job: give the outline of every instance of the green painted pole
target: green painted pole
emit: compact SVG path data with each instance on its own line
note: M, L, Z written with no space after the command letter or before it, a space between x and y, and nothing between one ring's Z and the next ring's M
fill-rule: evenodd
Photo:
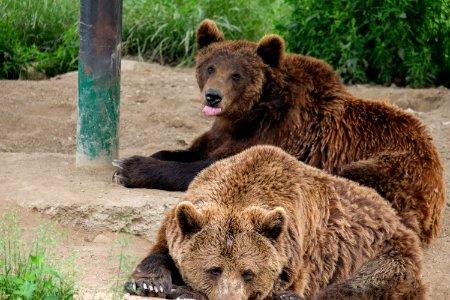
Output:
M118 158L119 132L120 84L120 65L121 55L120 51L122 19L122 0L80 0L80 26L79 30L80 38L79 63L78 70L78 110L77 133L76 165L80 167L88 166L93 167L111 166L111 160Z

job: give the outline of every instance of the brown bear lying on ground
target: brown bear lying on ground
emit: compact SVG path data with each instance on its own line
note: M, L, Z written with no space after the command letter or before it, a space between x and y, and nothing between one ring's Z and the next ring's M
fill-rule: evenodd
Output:
M438 234L445 193L443 181L443 170L440 159L429 134L422 123L415 117L394 106L384 102L362 100L349 94L338 76L329 65L312 57L284 53L284 41L278 35L265 36L258 44L244 41L224 41L223 35L212 21L206 20L199 25L196 38L198 51L196 70L198 84L205 97L204 114L216 116L211 129L196 139L187 151L160 151L149 157L134 156L114 163L118 168L114 176L115 180L127 187L140 187L173 190L186 190L189 184L198 173L213 162L235 154L253 145L268 144L278 146L307 164L350 179L375 189L385 198L391 202L402 218L404 223L418 233L423 242L429 243Z
M132 276L135 281L135 292L142 295L155 295L172 297L181 296L197 299L223 299L242 300L253 299L385 299L427 299L427 293L421 278L422 254L419 240L415 233L404 226L390 205L373 190L346 179L332 176L325 172L303 164L280 149L272 146L255 146L235 156L220 161L203 171L194 179L182 201L168 212L158 232L156 243L148 256L141 262ZM172 292L172 284L183 286ZM129 282L126 289L134 290Z

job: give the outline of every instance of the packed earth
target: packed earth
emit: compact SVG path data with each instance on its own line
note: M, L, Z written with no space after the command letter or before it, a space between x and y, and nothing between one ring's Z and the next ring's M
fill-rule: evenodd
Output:
M75 168L75 156L77 105L77 73L73 72L46 80L34 81L0 81L0 158L2 171L0 175L0 215L16 207L20 213L21 224L27 232L32 232L37 225L36 217L58 221L59 229L68 233L66 239L61 245L61 254L74 250L78 253L76 270L79 274L80 299L104 299L114 285L118 267L113 254L120 236L117 232L123 231L131 233L126 238L129 245L124 251L137 262L147 253L164 212L180 199L183 193L141 189L128 189L111 182L112 169L91 170ZM202 115L202 102L196 83L193 68L181 69L123 59L121 81L120 138L120 157L150 154L162 149L169 150L186 148L195 137L209 128L213 120ZM369 99L385 99L418 116L428 127L443 161L447 194L447 202L443 216L443 227L438 237L425 251L424 280L429 288L430 299L450 299L450 206L449 202L450 182L450 91L445 88L416 89L360 85L348 86L351 93ZM32 238L29 233L24 238Z

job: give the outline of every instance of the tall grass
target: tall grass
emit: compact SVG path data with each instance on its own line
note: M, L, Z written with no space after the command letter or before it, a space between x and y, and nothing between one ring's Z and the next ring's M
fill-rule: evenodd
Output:
M227 39L259 40L264 34L278 32L285 37L288 49L293 52L307 54L323 59L333 65L346 81L352 83L369 82L415 86L440 85L450 86L450 0L391 0L387 1L363 0L346 1L336 0L254 0L250 1L244 0L184 0L128 0L123 2L123 20L122 51L124 55L136 56L143 60L175 65L189 65L193 63L195 29L203 18L213 18L224 31ZM26 77L31 68L49 76L77 69L79 1L63 0L20 0L0 0L0 78L13 78Z
M123 20L122 49L124 55L137 56L143 60L163 63L189 65L193 62L195 29L203 18L215 19L229 38L257 40L265 33L273 31L273 19L277 15L276 10L282 1L259 0L255 1L235 0L226 1L212 0L189 1L137 0L128 0L123 2ZM48 0L35 1L31 0L0 0L0 77L13 79L26 76L30 68L50 76L76 69L79 39L77 33L79 14L79 1L63 0L56 1Z
M130 249L129 238L126 233L121 233L119 240L115 240L109 254L109 260L111 261L111 265L114 269L113 283L111 287L112 297L113 300L118 300L122 299L125 293L124 286L135 266L136 266L137 258L130 253Z
M16 212L10 212L1 216L0 227L0 299L9 299L13 300L25 299L42 300L72 299L76 291L72 275L66 272L62 272L63 266L70 263L70 259L63 263L54 250L60 235L51 225L44 222L39 225L37 231L37 236L30 245L26 244L23 238L24 230L19 226Z
M30 67L49 76L75 69L77 65L78 43L77 27L79 6L78 1L59 0L61 1L47 0L34 1L30 0L0 0L0 78L7 78L14 79L22 76L26 76Z
M256 1L234 0L227 1L219 0L181 1L147 0L124 1L124 9L123 30L125 54L137 55L141 58L162 63L179 64L188 64L192 63L195 46L195 29L204 18L214 19L224 31L228 39L241 39L256 40L266 33L274 30L273 23L276 9L282 1L260 0Z

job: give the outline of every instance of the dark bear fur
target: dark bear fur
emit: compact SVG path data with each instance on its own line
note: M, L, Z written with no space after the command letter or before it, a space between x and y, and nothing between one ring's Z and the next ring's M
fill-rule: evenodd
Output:
M160 151L149 157L134 156L114 163L119 169L114 176L116 181L127 187L140 187L173 190L185 190L198 172L214 162L240 152L253 145L268 144L280 147L298 159L310 165L350 179L375 189L393 205L407 226L417 232L423 242L428 243L435 238L440 228L442 209L445 202L442 165L429 133L419 119L386 102L362 100L348 93L337 74L325 62L306 56L284 53L284 41L277 35L266 36L258 43L242 41L226 41L214 22L205 19L197 30L197 44L196 73L198 84L205 97L204 114L216 116L211 129L196 139L187 151Z
M159 230L156 243L147 258L142 261L132 276L134 280L127 287L136 286L135 292L142 295L157 295L171 298L179 296L197 299L221 300L302 299L427 299L426 289L421 279L422 253L419 240L415 233L404 226L390 205L373 190L346 179L332 176L325 172L303 164L280 149L272 146L255 146L237 155L220 161L201 172L193 181L182 201L168 212ZM180 286L173 290L172 282Z

